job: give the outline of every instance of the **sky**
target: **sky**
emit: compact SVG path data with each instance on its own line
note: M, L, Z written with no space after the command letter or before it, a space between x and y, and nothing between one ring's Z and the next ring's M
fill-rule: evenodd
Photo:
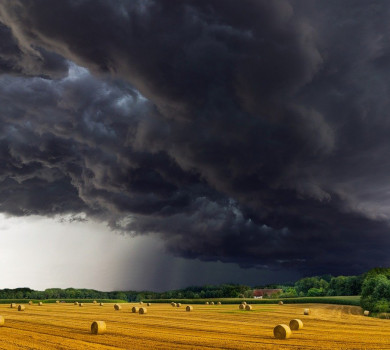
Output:
M103 290L164 290L194 285L236 282L253 285L289 281L305 276L323 274L344 275L361 273L373 267L390 265L390 122L389 115L390 53L390 3L379 0L273 0L167 0L1 0L0 5L0 288L27 287L39 289L58 287L93 288Z

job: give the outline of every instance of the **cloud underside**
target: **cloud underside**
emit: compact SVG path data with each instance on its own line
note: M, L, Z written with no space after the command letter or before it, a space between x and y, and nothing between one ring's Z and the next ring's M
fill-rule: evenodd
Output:
M353 12L348 2L292 1L228 1L94 1L3 0L0 8L0 211L12 215L59 215L85 213L92 219L106 221L114 229L137 235L153 233L161 237L171 253L183 257L222 261L273 269L290 268L309 273L356 273L370 267L390 263L388 249L390 238L388 224L390 213L388 99L390 39L387 17L390 6L382 1L353 1Z

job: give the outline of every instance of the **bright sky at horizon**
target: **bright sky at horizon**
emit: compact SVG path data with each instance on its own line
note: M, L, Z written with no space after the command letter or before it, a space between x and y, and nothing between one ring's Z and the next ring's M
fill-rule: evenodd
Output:
M57 219L34 216L17 218L0 215L0 289L9 288L27 287L38 290L49 288L87 288L105 291L120 290L154 290L158 291L181 288L191 285L216 284L230 282L260 284L266 281L276 281L270 273L255 269L243 269L234 264L224 264L220 262L212 262L192 261L177 257L173 257L164 252L163 243L156 238L145 236L132 237L112 232L102 223L90 222L61 222ZM165 285L158 286L161 276L165 276Z

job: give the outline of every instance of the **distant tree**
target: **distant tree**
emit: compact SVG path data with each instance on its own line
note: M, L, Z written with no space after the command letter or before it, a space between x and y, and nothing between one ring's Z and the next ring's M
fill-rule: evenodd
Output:
M388 306L390 302L390 279L384 274L375 274L375 272L383 272L377 270L373 273L367 274L363 284L361 296L361 304L363 308L369 310L373 312L385 312L390 311Z

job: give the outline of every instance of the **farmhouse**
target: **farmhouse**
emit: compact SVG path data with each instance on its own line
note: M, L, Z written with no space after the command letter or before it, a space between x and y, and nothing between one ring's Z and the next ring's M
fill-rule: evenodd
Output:
M253 294L254 298L258 298L260 299L266 296L270 296L273 294L274 294L282 292L282 289L255 289L253 292Z

